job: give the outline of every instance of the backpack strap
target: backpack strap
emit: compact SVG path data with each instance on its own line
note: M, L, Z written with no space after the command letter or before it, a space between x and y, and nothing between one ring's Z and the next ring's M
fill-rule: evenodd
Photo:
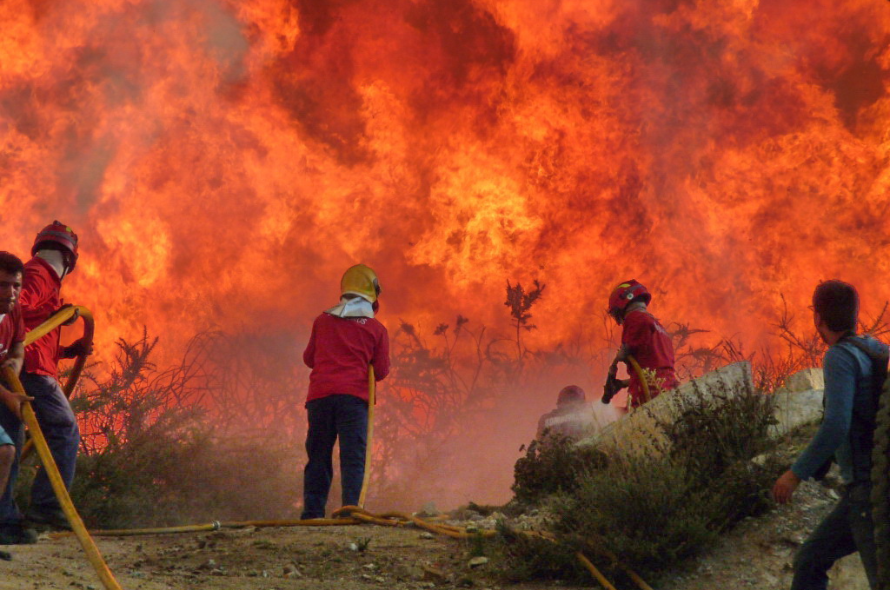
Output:
M872 386L872 394L870 400L876 411L883 388L888 375L888 362L890 362L890 351L886 348L882 348L880 352L876 352L864 342L862 338L855 335L855 333L849 333L841 338L837 344L849 343L864 353L872 362L871 370ZM874 420L868 420L869 424Z

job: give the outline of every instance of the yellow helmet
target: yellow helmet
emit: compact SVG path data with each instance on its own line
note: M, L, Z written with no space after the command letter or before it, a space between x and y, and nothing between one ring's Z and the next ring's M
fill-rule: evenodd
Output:
M348 268L341 279L341 295L348 294L353 294L361 297L372 303L376 301L381 291L380 284L375 272L370 268L362 263Z

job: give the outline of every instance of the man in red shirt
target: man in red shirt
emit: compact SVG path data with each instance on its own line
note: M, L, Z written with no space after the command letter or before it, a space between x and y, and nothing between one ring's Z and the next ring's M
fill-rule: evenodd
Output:
M369 267L359 264L348 269L341 279L341 303L319 315L314 322L309 342L303 356L304 363L312 369L306 404L309 422L306 444L308 459L304 472L304 504L301 519L323 518L333 475L332 456L334 444L339 437L342 496L342 505L358 505L363 481L368 429L369 366L373 365L376 380L380 381L388 375L390 367L388 334L386 329L374 316L379 308L380 285L376 275Z
M24 267L20 259L7 252L0 252L0 366L12 368L16 374L20 373L24 357L24 345L25 329L18 300L21 292ZM0 408L0 489L5 489L16 460L16 443L21 433L21 411L22 403L29 398L13 391L0 383L0 399L4 403ZM24 529L18 520L8 524L0 521L0 545L31 543L36 542L36 534L32 531Z
M57 380L58 360L92 352L85 349L86 343L80 340L67 347L60 346L60 327L31 344L25 352L24 369L21 379L26 392L34 398L33 407L39 423L66 486L69 490L74 477L76 459L80 438L76 418L68 400ZM25 326L29 331L41 324L62 307L63 302L60 296L62 280L76 267L78 244L77 236L71 228L56 221L39 231L32 248L32 258L24 266L24 275L20 303ZM45 470L40 468L32 486L30 504L24 519L30 523L64 529L70 527L52 488ZM0 522L10 523L21 519L12 494L17 468L16 464L5 493L0 502Z
M651 300L651 295L643 285L633 279L618 285L613 291L609 300L609 313L617 323L623 327L622 336L622 345L610 368L610 379L619 385L611 393L625 387L629 387L627 408L638 407L662 391L675 388L678 384L674 369L674 353L671 338L657 319L646 309ZM629 355L634 357L642 369L654 372L655 383L649 383L649 399L647 399L636 371L629 370L629 380L614 380L614 373L618 363L623 362L627 364ZM609 403L611 396L603 396L603 403Z

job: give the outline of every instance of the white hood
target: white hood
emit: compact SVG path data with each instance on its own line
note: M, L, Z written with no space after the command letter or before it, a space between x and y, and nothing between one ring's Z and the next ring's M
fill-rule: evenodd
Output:
M371 303L360 297L355 297L350 299L344 298L341 299L339 304L325 311L328 314L343 318L355 317L374 318L374 312Z

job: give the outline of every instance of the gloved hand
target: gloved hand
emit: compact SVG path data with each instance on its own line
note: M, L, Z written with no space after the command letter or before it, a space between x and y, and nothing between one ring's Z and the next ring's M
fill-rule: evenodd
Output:
M610 372L604 385L603 395L601 401L605 404L609 404L614 396L622 389L627 386L626 382L617 378L615 374Z
M64 359L69 359L81 356L91 355L93 352L93 347L92 342L88 342L83 338L77 340L70 345L62 348L60 352L60 357Z
M22 412L21 408L25 401L33 401L34 398L22 393L17 392L7 389L6 387L0 386L0 401L22 422Z

